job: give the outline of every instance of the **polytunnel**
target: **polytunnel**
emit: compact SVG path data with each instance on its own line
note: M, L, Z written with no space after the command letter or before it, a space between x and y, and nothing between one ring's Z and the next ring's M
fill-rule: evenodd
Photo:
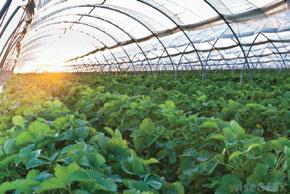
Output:
M290 55L290 0L0 0L0 194L260 194L265 193L290 194Z
M48 49L55 51L54 55L59 55L52 69L57 65L57 71L74 72L145 72L172 71L176 73L180 71L197 71L202 73L202 79L206 79L206 73L212 70L239 70L242 78L245 73L250 74L256 69L289 69L290 27L290 21L289 0L183 0L179 1L169 0L51 0L37 0L19 1L5 0L0 3L0 20L1 80L14 72L28 71L35 72L41 63L40 59L53 61L52 56L44 57ZM73 50L66 50L63 45L67 45Z

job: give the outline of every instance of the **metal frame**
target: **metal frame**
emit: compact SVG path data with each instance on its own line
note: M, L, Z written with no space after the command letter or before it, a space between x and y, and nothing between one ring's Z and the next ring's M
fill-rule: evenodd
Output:
M259 66L263 69L263 63L268 63L268 60L264 62L263 58L268 58L270 55L264 52L271 44L271 58L274 64L282 63L285 69L289 68L288 52L290 47L290 40L281 38L277 32L278 39L276 40L269 38L266 33L258 31L252 35L254 40L250 43L245 43L242 35L235 31L232 25L237 23L239 17L246 16L246 13L229 16L225 16L224 13L209 0L202 0L206 5L217 14L217 18L212 18L199 24L195 24L185 25L179 17L154 0L133 0L153 10L175 26L171 29L167 29L163 31L156 31L153 26L141 17L145 17L151 21L156 22L155 18L149 17L142 14L142 10L134 10L119 6L106 4L109 3L105 0L98 4L70 5L65 1L58 1L49 6L51 7L67 3L68 6L61 8L42 16L36 16L32 22L31 27L27 28L30 22L24 23L26 19L30 19L29 14L24 14L12 33L6 41L0 51L0 77L2 72L14 69L17 59L28 60L30 55L39 52L39 48L44 45L47 38L54 35L52 33L41 31L35 34L33 30L45 29L50 26L57 26L60 24L71 24L70 27L63 28L59 28L64 34L70 31L78 32L87 37L93 39L96 44L94 44L95 50L75 57L66 62L72 64L68 67L72 71L100 71L101 73L118 71L120 72L132 71L138 73L144 71L164 71L173 70L176 77L178 72L185 69L194 71L197 70L202 72L202 80L206 79L206 72L221 67L232 70L237 69L241 69L240 81L243 81L245 72L248 72L250 79L253 79L253 71ZM92 14L96 8L109 11L113 14L119 14L133 21L145 29L150 35L146 37L138 38L131 32L118 23L107 18L99 14ZM201 31L206 28L209 29L214 25L221 25L219 21L226 26L225 30L220 34L215 34L213 29L214 39L207 42L203 42L195 41L195 37L189 33L197 28ZM19 5L8 17L7 13L13 0L7 0L0 11L0 39L7 30L7 29L21 8ZM126 36L128 40L122 42L117 38L115 33L106 31L100 25L87 23L82 20L85 18L91 18L97 21L101 21L114 28ZM85 26L106 36L116 44L109 46L106 42L94 36L86 30L82 30L74 29L74 26ZM166 43L165 38L181 32L180 37L184 38L185 43L179 47L172 47L173 41ZM232 41L236 44L220 47L216 46L228 29L233 36L227 39ZM78 8L91 8L88 13L66 14L60 14L63 12L72 10ZM64 16L80 16L75 21L65 21ZM35 35L27 39L24 37L28 28L28 32ZM203 43L207 43L210 48L204 49L198 45ZM156 41L156 44L150 48L145 44L152 43L149 41ZM257 45L263 45L262 49L253 51ZM121 56L116 56L116 53L120 48L122 52ZM257 41L260 36L264 37L267 41ZM226 56L228 51L235 57L230 57ZM130 54L129 49L134 49L134 54ZM48 7L44 7L43 11L48 11ZM174 49L174 53L170 53L169 49ZM174 5L181 8L182 6L175 3ZM249 14L253 14L253 10L249 10ZM245 22L247 19L240 18ZM277 44L283 43L282 47ZM24 5L23 10L27 10ZM290 33L290 29L285 31ZM62 37L61 33L58 38ZM276 5L281 6L281 3Z

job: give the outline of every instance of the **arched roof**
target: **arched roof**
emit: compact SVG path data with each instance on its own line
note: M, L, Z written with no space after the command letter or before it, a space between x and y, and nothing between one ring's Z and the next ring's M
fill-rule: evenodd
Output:
M282 0L185 0L178 1L170 0L51 0L35 0L35 13L31 19L27 11L27 6L31 5L31 0L24 2L22 7L17 6L12 9L11 0L7 0L0 11L1 23L0 29L1 47L1 72L29 66L32 62L37 63L37 59L53 48L62 52L62 46L50 47L56 41L70 47L65 41L66 37L75 37L77 44L71 47L79 47L66 54L61 55L61 60L65 62L62 66L61 71L97 71L102 72L127 71L202 70L204 78L206 70L213 69L237 69L250 71L256 68L289 68L290 30L290 19L289 2Z

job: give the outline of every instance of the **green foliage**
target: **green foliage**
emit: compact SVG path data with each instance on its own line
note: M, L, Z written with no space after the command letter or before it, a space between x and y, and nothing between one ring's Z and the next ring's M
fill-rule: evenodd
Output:
M38 138L40 138L48 135L53 132L52 131L48 125L40 121L35 121L31 123L27 130L20 132L16 137L16 145L19 146L27 145L33 142Z
M203 122L200 126L201 129L211 129L215 130L218 129L218 126L216 122L212 120L207 120Z
M25 121L23 117L21 116L17 116L13 117L12 121L15 126L18 126L22 128L25 128Z
M144 119L137 130L133 133L133 142L136 149L139 152L143 151L143 149L151 146L158 137L158 135L156 131L156 129L152 120L147 118L148 119Z
M31 123L27 130L34 138L38 138L49 134L51 133L51 131L50 127L46 124L42 122L38 121L35 121Z
M238 74L214 73L208 81L202 82L190 73L182 73L177 80L173 80L173 76L167 74L134 76L136 75L98 76L91 74L73 75L65 74L21 75L13 76L0 98L0 193L74 193L78 194L99 193L148 194L162 193L166 194L207 193L225 194L230 193L289 193L290 168L289 113L290 99L288 74L269 72L256 75L256 83L249 82L242 85L231 80L238 80Z
M27 145L33 142L34 140L33 136L27 131L23 131L25 132L22 132L16 136L16 142L15 142L17 146L20 146Z

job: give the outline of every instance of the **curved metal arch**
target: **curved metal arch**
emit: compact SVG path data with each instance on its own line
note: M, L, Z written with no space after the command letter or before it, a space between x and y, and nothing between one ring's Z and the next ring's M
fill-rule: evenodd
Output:
M106 49L114 59L118 66L120 66L120 64L121 64L117 58L111 50L104 42L97 38L85 32L80 31L78 32L80 32L91 37L92 38L96 41L103 45L104 49ZM106 57L102 52L101 54L102 56L105 60L111 69L111 67L112 63L109 63L107 58ZM79 31L77 30L73 29L73 32L74 31ZM68 30L72 30L72 29L66 29Z
M14 63L14 60L11 60L15 54L16 47L14 46L15 47L11 47L11 52L8 52L7 56L6 57L5 64L2 64L4 65L0 68L7 70L8 69L4 67L12 68L10 67L12 66L10 66L13 61ZM8 60L8 64L7 62Z
M100 53L102 57L103 57L105 61L107 66L109 66L109 69L111 69L111 67L112 63L110 63L106 56L102 53ZM93 57L94 57L96 61L98 61L96 57L93 55ZM115 58L115 55L112 56ZM118 61L117 63L119 63ZM112 54L112 53L111 52L111 54Z
M269 55L275 54L278 60L279 61L280 61L279 56L279 54L284 64L287 63L287 51L285 56L282 56L283 50L282 52L280 51L284 48L279 45L279 41L272 40L268 39L268 41L274 46L272 47L271 48L271 54ZM242 51L239 52L235 52L237 55L233 57L229 57L228 60L232 60L232 59L237 57L236 61L239 61L240 65L239 64L240 69L242 65L244 65L243 68L242 75L245 69L245 64L242 57L243 53ZM251 61L252 56L251 58L248 54L247 59L250 66L250 63L254 64L253 63L253 61ZM241 44L242 48L247 47L249 46L246 44ZM222 61L220 57L216 56L219 57L215 60L219 60L218 63L219 63ZM262 54L262 52L260 56L266 56L269 54ZM242 40L242 37L239 36L239 34L236 36ZM267 47L263 50L267 49L270 43L267 43ZM258 45L260 44L255 42L252 44ZM136 17L141 19L141 22L143 18L139 17L137 17L138 15ZM170 56L175 56L175 54L171 54ZM13 56L15 54L14 51L12 52ZM239 45L237 46L235 44L235 47L240 47ZM248 67L249 71L252 68ZM126 66L128 65L127 61L124 62L127 63ZM134 13L131 13L131 15L134 15ZM15 50L15 48L16 47L11 47L14 48L13 50ZM275 49L277 52L277 53L274 51ZM277 62L275 59L274 62ZM146 22L145 20L145 24L146 26ZM149 59L145 57L147 60ZM113 61L112 59L109 60ZM286 64L285 67L287 68ZM104 0L105 3L106 0ZM11 55L11 53L8 54ZM159 6L154 6L157 7ZM262 47L261 50L263 49ZM226 51L225 54L227 53ZM268 61L270 60L265 60ZM178 66L177 69L178 71ZM130 13L129 11L128 13ZM148 21L150 21L149 19ZM194 52L193 50L192 52ZM201 50L200 52L202 52ZM167 62L166 64L168 64ZM250 73L252 73L251 71ZM166 14L166 11L165 12ZM169 15L170 17L170 14ZM233 40L233 37L232 38ZM161 57L162 59L162 56ZM124 61L124 58L123 59Z
M165 65L163 61L162 62L161 58L165 58L168 56L164 56L162 55L166 52L163 51L163 54L159 56L160 55L157 55L151 51L147 51L147 55L146 53L147 56L150 54L154 55L154 58L150 58L150 60L158 60L158 61L154 66L156 72L156 68L158 71L161 71L159 67L162 66L164 66ZM161 65L160 63L161 61Z
M281 42L286 50L288 49L288 46L285 45L285 42L281 41L283 42ZM275 32L275 33L280 40L281 38L279 34L279 32ZM287 57L288 53L287 51L284 58L285 59ZM270 40L274 43L275 42L276 44L276 41L274 41ZM283 60L284 62L286 61L284 60ZM290 5L290 4L289 3L289 5ZM263 32L263 34L264 34L264 33ZM280 51L280 53L281 53L281 52ZM287 67L286 66L286 68L287 68Z
M22 35L21 33L24 31L20 32L19 31L20 27L23 23L24 22L25 12L23 12L17 25L14 29L12 33L11 33L9 37L6 41L0 53L0 60L1 58L0 64L0 68L1 72L3 70L3 66L6 60L7 54L11 51L14 46L16 46L17 42L17 41ZM13 13L12 16L15 12L16 15L15 11L17 12L19 11L18 7ZM10 21L9 21L6 22L8 23L9 25ZM5 50L5 52L3 56L2 55ZM8 26L7 24L6 28ZM10 20L10 18L8 19ZM12 44L12 48L11 46Z
M90 37L95 39L93 40L99 41L97 42L101 43L106 49L107 47L103 42L98 39L95 38L91 36ZM113 53L110 51L110 55L111 53L112 55L115 59L117 61L118 63L118 61ZM89 35L87 32L86 35ZM67 30L69 29L67 28L66 28ZM72 30L75 31L77 30ZM118 64L120 64L119 62ZM45 37L44 36L44 38L45 38ZM109 50L109 49L108 48L108 50ZM25 52L25 51L24 50L24 52Z
M259 54L261 55L257 55L253 54L253 56L249 56L249 59L254 58L258 60L259 61L255 62L256 63L259 63L261 67L263 67L262 63L260 61L261 58L273 55L276 55L274 56L278 59L276 61L282 62L280 61L282 60L280 60L277 52L272 52L269 54L263 54L266 49L268 49L268 45L270 45L271 44L270 42L267 42L263 44L267 44L267 46L262 49L256 51L256 52L261 51L263 51ZM286 52L282 52L286 54L288 53ZM274 59L270 60L273 61L273 60ZM254 69L256 68L254 67L253 67ZM271 50L273 49L272 47ZM281 51L280 53L282 54ZM253 64L254 65L254 62Z
M263 66L260 59L261 59L262 54L264 58L264 55L263 55L265 51L268 47L269 43L267 43L267 45L262 51L260 54L261 55L256 56L258 60L258 64L260 64L261 68L263 68ZM255 68L256 70L256 68L258 65L256 65Z
M22 7L18 6L10 16L4 26L0 33L0 39L4 33L12 20L13 20L14 17L20 9Z
M96 8L106 9L115 12L119 13L128 17L135 21L148 30L157 40L163 48L164 49L166 50L167 55L171 62L174 70L175 68L173 64L173 61L167 49L163 43L160 39L158 35L149 27L142 21L140 19L136 18L130 14L122 10L118 9L119 7L116 8L116 6L98 5L82 5L80 6L71 6L66 8L65 10L73 9L73 8L86 7L98 7ZM52 14L49 16L56 14L57 14L64 10L60 10L59 12Z
M225 63L230 70L231 68L224 56L219 49L220 48L215 47L215 46L220 38L219 38L213 43L215 44L207 43L210 44L212 46L210 51L207 56L206 60L206 64L205 66L207 67L209 59L210 59L210 56L214 49L215 51L215 48L220 55Z
M185 48L183 52L180 52L181 51L176 48L171 48L174 49L179 52L178 53L179 54L174 55L176 56L181 55L179 62L178 61L176 68L177 66L177 71L180 65L181 61L181 59L186 55L184 54L188 54L192 52L186 52L187 48L192 44L188 43L187 47ZM162 58L164 51L163 52L159 59L158 64L160 60L160 58ZM190 61L190 60L186 58L188 62L192 62L194 61ZM196 50L191 51L193 52ZM199 62L199 60L196 61ZM201 65L200 67L202 67Z
M143 49L137 41L132 35L122 28L114 23L107 20L103 18L89 15L84 15L87 17L93 17L93 18L101 20L106 22L116 27L124 33L129 37L130 37L131 40L133 40L141 52L144 56L144 57L148 64L151 70L152 70L151 65L149 61L146 57L145 53Z
M8 45L7 49L6 50L2 57L0 65L1 70L2 70L5 62L7 58L14 49L16 47L17 43L20 39L22 37L17 36L15 37L14 37Z
M94 63L94 62L89 59L91 58L87 58L86 60L87 62L87 66L89 67L86 67L86 70L90 72L96 67L99 66L95 64L97 63Z
M4 59L4 61L1 65L0 70L1 70L0 72L3 71L4 67L8 65L5 64L4 62L6 62L8 59L9 61L10 56L13 56L15 52L16 48L16 44L12 44L7 51L6 51L2 60ZM10 68L9 65L8 67Z
M52 33L50 34L44 35L42 34L46 32L45 31L41 31L41 32L36 34L36 35L33 36L35 37L22 41L26 43L22 45L26 47L21 47L24 49L28 48L27 47L26 45L28 45L32 42L41 40L42 39L50 36L51 35L56 35ZM90 34L86 32L80 30L74 29L73 30L69 28L59 28L56 30L69 30L83 34L97 41L98 42L100 42L97 38ZM92 45L97 48L97 46L91 43L91 45Z
M96 60L100 67L100 72L102 75L103 71L103 66L105 65L102 65L102 61L101 63L97 58L98 57L93 56L95 60ZM108 66L110 65L107 63L105 66L107 65Z
M138 62L136 63L141 62L143 66L144 64L144 58L143 60L137 57L137 55L141 54L139 53L137 53L132 56L132 57L135 64L136 62ZM148 61L150 60L146 57L146 53L144 51L144 54L145 60L149 60ZM149 64L147 64L149 67L151 71L153 71L151 64L150 67ZM140 72L142 67L141 65L138 71L137 69L137 72ZM134 60L135 58L136 60L135 62Z
M1 20L0 18L0 28L2 26L8 13L8 11L7 9L3 16Z
M285 67L287 66L282 55L281 54L279 50L273 42L263 33L259 32L254 39L248 51L247 56L248 57L251 51L251 50L253 47L259 36L261 35L269 41L269 43L273 45L273 46L280 56Z
M243 55L243 51L239 50L241 51L235 52L231 52L235 54L236 54L236 59L235 60L234 64L239 64L238 61L241 60L241 57L239 56ZM239 44L236 39L230 39L235 43L235 47L239 47L238 44ZM250 59L247 55L247 60L252 62L251 59L251 57ZM242 77L243 79L242 75L242 73L240 77L242 83ZM242 70L244 67L243 65L243 67ZM235 68L238 69L240 68ZM237 54L235 53L239 53ZM244 56L243 57L244 59Z
M0 64L0 68L2 68L3 64L5 61L5 55L8 51L9 52L10 49L9 49L13 43L16 38L20 34L16 34L17 28L15 30L10 36L5 43L0 53L0 60L1 58ZM15 38L15 33L16 35L16 36ZM3 52L5 51L5 53ZM4 53L4 56L3 54Z
M12 2L12 0L6 0L5 4L3 6L0 11L0 27L2 26L2 22L3 22L7 14Z
M177 48L172 48L178 51L178 55L181 55L181 58L186 54L184 53L189 46L190 44L189 42L188 45L185 50L184 52L180 52ZM157 63L158 65L163 57L163 55L165 51L163 49L162 53L159 58ZM177 70L178 72L178 67L180 64L180 59L179 62L177 64Z
M177 6L179 6L183 9L185 9L194 15L198 15L192 11L191 10L177 4L171 1L167 1L171 3L172 3ZM222 57L225 62L230 69L231 69L229 65L224 57L220 51L220 50L218 47L217 50ZM211 25L210 24L210 28L215 35L215 31ZM183 56L186 53L183 53L179 61L179 65L181 61ZM212 48L210 51L211 53L213 48L215 48L215 46L216 42L213 46L212 44ZM221 35L225 33L228 30L226 30L222 33L221 34ZM187 47L184 52L186 51L190 44L188 44ZM220 39L220 37L216 35L216 38L219 39ZM207 65L207 63L205 66L205 70ZM208 43L210 44L209 41Z
M257 67L258 63L262 68L263 66L263 65L260 61L260 57L259 59L260 56L264 57L266 55L261 56L263 55L257 55L253 54L253 57L252 57L249 56L249 60L250 59L252 64L252 68L255 70L256 70L255 66L255 62ZM261 54L264 53L263 49ZM253 62L254 59L256 61ZM253 59L252 61L251 58L253 58ZM267 44L268 46L268 43Z
M28 48L26 48L24 52L21 52L20 57L21 58L27 55L36 52L34 50L41 46L49 44L49 42L45 41L46 42L42 42L35 44Z
M79 73L80 72L84 72L84 68L85 70L84 65L86 68L86 65L82 59L79 59L75 60L75 61L77 65Z
M262 50L261 48L262 52L259 56L255 55L254 55L257 59L258 57L258 63L259 63L261 67L263 67L262 63L261 63L259 58L264 56L263 54L265 49L267 49L269 44L271 44L275 47L276 46L272 44L274 44L273 41L271 41L265 37L267 40L267 41L261 43L263 44L267 44L267 46L265 46ZM254 69L255 70L256 68L253 63L250 56L249 55L251 50L254 45L252 44L255 44L256 39L260 36L259 33L258 33L255 38L253 42L251 43L250 48L247 54L247 57L251 62ZM240 58L241 52L239 52L238 56L237 54L237 58L235 62L236 64L239 59L240 61ZM282 57L280 58L283 58L282 55L281 55L279 50L277 50L278 54ZM273 52L272 54L274 54L277 58L279 61L278 55L277 57L276 53ZM283 61L284 63L284 60Z
M182 52L176 48L172 48L171 46L171 49L174 49L178 51L178 53L170 56L176 56L181 55L181 60L183 56L184 57L185 54L188 54L192 52L186 52L186 50L190 45L190 43L188 43L186 49ZM165 52L164 50L163 50L161 55L158 57L158 61L157 63L158 65L163 57L164 59L163 55ZM178 67L180 64L180 59L178 64L177 62L177 69L178 71ZM193 63L197 62L198 64L199 60L196 61L192 61L190 62L195 62ZM205 59L202 55L200 55L204 58L202 59ZM195 50L191 51L194 52L194 51ZM201 67L200 65L199 67Z
M94 60L95 59L97 63L94 63L93 68L97 67L99 68L97 72L100 72L98 73L103 74L103 66L101 62L94 56ZM93 63L89 57L88 60L92 63ZM95 72L96 72L95 69L93 69L94 71ZM108 65L107 63L106 65Z
M95 26L80 22L57 22L52 24L65 23L70 23L84 25L95 28L96 30L96 28L100 30L99 31L103 32L104 33L108 35L108 33L105 33L105 31ZM120 44L122 43L120 43L114 38L113 41L114 39L114 43L115 41L124 52L126 56L127 54L127 56L129 60L129 61L133 67L134 69L133 63L129 55L125 49L122 47L124 46ZM103 42L98 39L95 38L96 41L97 39L99 43L100 42L104 47L106 49L110 50ZM115 58L117 65L118 63L119 69L121 72L120 64L117 59L111 51L110 52L113 56ZM67 30L70 28L66 28ZM113 36L109 35L112 37L113 39Z
M156 33L154 32L146 25L141 20L136 18L125 12L118 10L118 9L106 6L105 5L101 6L97 5L99 6L92 6L94 7L98 7L104 9L106 9L117 12L118 13L120 13L132 19L140 24L148 30L158 41L165 50L166 50L167 56L172 64L173 69L175 70L175 65L174 67L173 61L167 49Z
M111 50L112 49L109 49L107 45L103 42L97 38L86 32L74 29L66 28L60 28L60 30L69 30L78 32L83 34L93 39L103 45L104 48L107 49L112 56L118 64L120 64L117 59L116 57ZM101 53L101 54L105 60L106 62L107 60L108 64L109 66L110 64L107 59L104 55L104 54ZM45 38L47 37L42 37Z
M39 53L42 51L38 50L33 50L35 51L30 51L25 53L25 54L20 57L21 60L24 61L26 60L22 60L27 58L29 59L32 58L35 58L28 55Z
M45 11L52 7L62 4L67 2L67 0L63 1L65 0L60 0L60 2L56 2L55 4L45 7L43 7L43 11ZM99 2L98 5L102 5L106 3L107 0L103 0L100 4Z
M182 61L182 56L183 58L185 54L188 54L193 52L196 50L186 52L186 51L190 45L190 44L189 42L183 52L180 52L181 51L176 48L172 48L171 46L171 49L175 49L175 50L179 51L178 53L173 55L174 56L181 55L180 60L179 58L179 63L177 64L177 68L180 64L181 59ZM204 50L200 50L198 51L205 52L205 50ZM204 56L202 55L201 55L204 60L205 60ZM196 61L192 61L195 62L197 62L198 64L199 60ZM161 57L161 59L163 55L162 53ZM201 67L200 65L199 67Z
M148 50L146 53L147 59L148 57L148 55L151 54L154 56L156 57L154 58L150 58L150 60L155 60L159 58L159 56L152 52L150 51L152 50ZM157 71L155 70L160 71L159 66L158 64L154 64L154 71Z
M97 16L93 15L85 14L64 14L66 15L55 16L57 17L50 18L50 20L43 21L37 25L38 27L46 22L48 22L55 19L67 16L80 16L81 18L85 17L89 17L95 19L103 21L117 28L125 34L133 41L144 56L151 70L151 65L148 59L147 59L144 51L137 40L135 39L133 35L132 35L123 28L116 24L110 21L109 20L102 17Z
M207 1L209 0L204 0L204 2L210 6L219 16L225 23L233 34L238 43L239 46L242 51L244 57L245 63L246 64L249 71L250 71L250 69L249 63L244 49L240 41L240 40L233 29L229 23L225 18L222 13L219 12L212 4ZM240 80L242 83L244 72L244 67L241 74ZM252 73L250 72L250 79L252 79Z
M5 4L3 6L0 11L0 21L5 13L6 13L10 6L12 2L12 0L6 0Z
M87 67L91 67L91 66L87 64L84 60L85 59L80 59L82 62L82 67L81 66L82 72L86 72L84 71L90 69ZM83 68L84 67L85 65L85 68Z
M71 66L75 67L76 65L76 70L78 74L79 71L79 67L80 69L78 62L77 64L77 60L73 60L74 62L75 63Z
M109 33L94 25L89 24L80 22L72 21L65 21L61 22L56 22L46 25L47 26L60 24L64 23L68 23L82 25L93 28L103 33L104 34L105 34L109 37L120 46L120 47L124 52L127 57L128 57L129 61L129 64L130 62L132 66L134 66L133 62L130 57L126 50L121 43L116 40L116 38ZM119 70L121 70L121 68L119 65Z
M92 38L96 41L103 45L106 49L107 47L107 45L95 37L94 37L91 35L82 31L79 31L80 33L85 33L83 34L87 35ZM109 62L105 55L101 52L99 54L102 56L107 64L107 67L108 65L110 70L111 68L111 63L109 63ZM111 51L110 49L107 49L112 56L115 60L115 61L117 60L115 56ZM93 56L95 59L96 60L98 59L93 55ZM73 29L73 32L74 31L78 31L78 30ZM72 30L72 29L68 29L68 30Z
M186 51L190 45L190 43L188 43L186 47L182 53L180 51L181 56L178 63L177 68L178 70L178 68L181 63L181 61L185 54L187 54ZM226 61L224 57L220 51L221 50L217 49L219 53L222 57L225 62L226 62L227 66L229 66ZM216 43L215 43L211 50L209 51L211 52ZM223 34L228 30L226 30L221 34ZM170 44L175 41L173 39ZM203 52L205 51L201 50L199 51ZM161 59L163 55L162 53L161 57ZM208 58L209 57L207 57L206 62ZM205 65L205 69L206 71L206 67ZM220 39L220 37L217 38ZM204 56L203 59L205 59ZM208 43L210 44L209 41Z
M178 70L180 66L183 66L182 63L181 64L183 58L184 58L188 61L186 62L191 62L190 59L189 59L185 56L186 52L186 51L188 48L190 44L191 43L189 43L181 54L181 56L178 62L177 66Z
M40 39L38 42L34 42L33 44L28 45L25 47L21 47L22 50L26 51L27 50L34 49L36 47L41 46L45 44L49 44L49 42L45 41L44 41ZM22 51L21 54L23 53Z
M179 68L179 67L181 64L182 60L185 55L186 50L189 48L190 44L191 43L188 43L183 52L181 55L180 59L179 59L177 68Z
M110 63L104 54L101 54L105 61L106 61L107 65L108 67L109 65L109 69L111 72L111 67L112 63ZM95 55L94 58L96 59Z
M202 80L205 80L205 72L203 68L204 68L203 63L197 49L196 48L196 47L190 38L185 31L182 26L178 24L175 20L170 17L170 16L160 9L147 2L145 2L142 0L135 0L146 5L156 10L160 13L166 17L178 27L181 31L192 46L194 49L197 55L199 61L203 70Z
M243 57L240 57L242 53L241 54L241 50L236 56L236 58L230 59L227 60L235 60L234 64L238 64L239 65L244 63L238 63L238 60L243 59ZM268 56L274 54L275 54L275 55L277 58L276 53L266 54L267 55L262 55L263 53L262 51L262 54L258 55L254 55L250 57L249 55L248 59L251 60L251 58L258 58L258 59L262 57ZM260 52L261 50L264 51L267 47L267 46L265 47L264 48L259 50ZM263 43L269 45L269 42L265 42L267 43ZM258 61L258 64L259 62L262 68L262 64Z
M47 34L46 34L42 35L44 34L39 34L35 35L32 39L28 39L25 41L24 39L22 42L22 46L23 50L25 48L27 48L31 46L31 44L38 42L37 41L44 39L43 38L54 36L57 34L54 33L49 33Z
M218 50L219 53L222 57L224 61L229 68L230 69L231 69L229 65L223 55L218 48L215 47L218 42L219 41L221 37L220 36L224 34L224 32L225 34L227 30L225 30L220 34L219 38L217 35L217 38L214 43L215 44L211 44L212 47L211 48L206 58L206 62L205 66L207 66L209 58L214 49L214 48ZM210 44L209 41L208 43Z
M243 52L239 50L235 51L232 51L233 54L235 54L235 58L229 59L226 60L234 60L236 61L232 64L236 64L237 65L232 65L232 67L236 67L235 70L240 70L239 68L240 64L243 64L243 68L242 69L244 68L244 64L243 59L244 59L243 54ZM233 41L237 44L234 39L230 39ZM247 59L251 61L252 60L248 57ZM242 58L241 56L242 54ZM235 50L235 47L234 48ZM240 61L242 62L239 62Z
M115 65L113 60L112 62L111 60L111 62L107 59L105 55L102 55L103 59L104 57L105 62L103 62L103 64L106 63L106 65L102 65L102 69L106 69L106 67L108 67L110 72L112 68L112 65ZM93 57L96 59L96 58L94 55ZM116 63L121 64L119 62Z
M102 71L98 69L100 69L100 62L99 64L98 59L97 61L96 59L97 63L93 62L90 58L86 59L90 62L90 67L89 71L96 71L97 68L97 72L98 72Z
M181 55L177 64L177 68L180 68L178 67L182 64L181 61L182 63L182 58L186 58L187 62L192 62L190 60L185 57L185 55L191 53L191 52L187 52L185 51L189 48L190 44L191 43L188 43L183 51L184 52L179 52L180 56ZM191 51L193 52L195 51Z
M5 48L10 44L9 42L14 40L16 36L20 35L20 33L18 31L20 27L24 21L23 17L25 16L22 16L21 20L19 22L16 27L15 27L13 31L10 35L8 39L6 41L3 47L2 48L1 52L0 53L0 57L1 57L4 51L8 49Z
M69 30L73 31L78 32L87 36L102 44L103 46L107 48L107 46L101 41L95 37L88 33L80 30L75 29L63 28L59 28L59 30ZM30 44L29 43L34 41L34 39L40 40L44 38L46 38L49 36L41 36L37 37L33 39L32 40L28 39L26 44ZM37 36L43 33L43 30L40 34L34 35ZM92 46L96 47L95 45ZM114 54L112 53L111 53L112 55ZM28 48L23 48L26 49Z
M164 67L164 65L165 65L163 61L161 61L162 63L162 65L159 64L161 63L157 63L154 65L156 70L157 69L159 70L157 71L162 71L162 67L160 70L160 66ZM150 50L148 52L147 50L147 55L151 54L155 56L156 57L150 60L157 60L158 58L158 61L161 56L159 56L154 53Z
M137 46L143 55L144 55L145 59L147 62L151 70L151 65L148 59L147 59L144 51L140 45L134 37L128 32L122 28L118 25L108 20L101 17L95 16L84 14L76 14L84 17L90 17L96 19L98 19L105 22L110 24L114 26L120 30L127 35L130 39L134 41L134 42Z
M287 56L289 53L290 52L286 52L284 59L286 61L288 61ZM290 65L289 67L287 66L286 65L286 69L290 68Z
M265 57L265 55L263 55L266 49L270 49L268 47L270 43L275 49L275 45L273 45L270 41L269 43L268 41L267 46L265 46L260 54L261 55L256 56L258 59L258 63L259 63L261 67L263 67L262 63L260 61L261 58ZM276 53L272 52L270 55L274 54L279 62L280 62L280 60ZM283 63L284 61L282 55L281 56L279 51L278 53L282 58ZM276 62L272 60L274 63Z
M158 58L157 66L158 64L159 66L161 59L165 58L163 56L166 52L166 50L163 50L162 53ZM173 61L172 64L173 66ZM154 49L154 48L153 47L153 49ZM167 57L167 56L166 55L166 57ZM172 57L172 56L171 55L171 57Z
M185 54L185 52L190 45L190 43L188 43L186 47L187 48L185 48L183 53L179 52L180 55L181 53L181 56L178 63L177 64L177 71L178 69L178 68L180 65L182 59ZM169 44L169 45L173 43L175 40L172 40ZM163 50L163 53L162 53L160 58L162 58L164 52ZM159 61L158 62L159 64Z
M91 63L91 61L87 59L80 59L82 62L83 63L82 68L83 72L88 71L90 71L90 69L92 66L93 65L89 63ZM89 62L86 62L87 61Z

